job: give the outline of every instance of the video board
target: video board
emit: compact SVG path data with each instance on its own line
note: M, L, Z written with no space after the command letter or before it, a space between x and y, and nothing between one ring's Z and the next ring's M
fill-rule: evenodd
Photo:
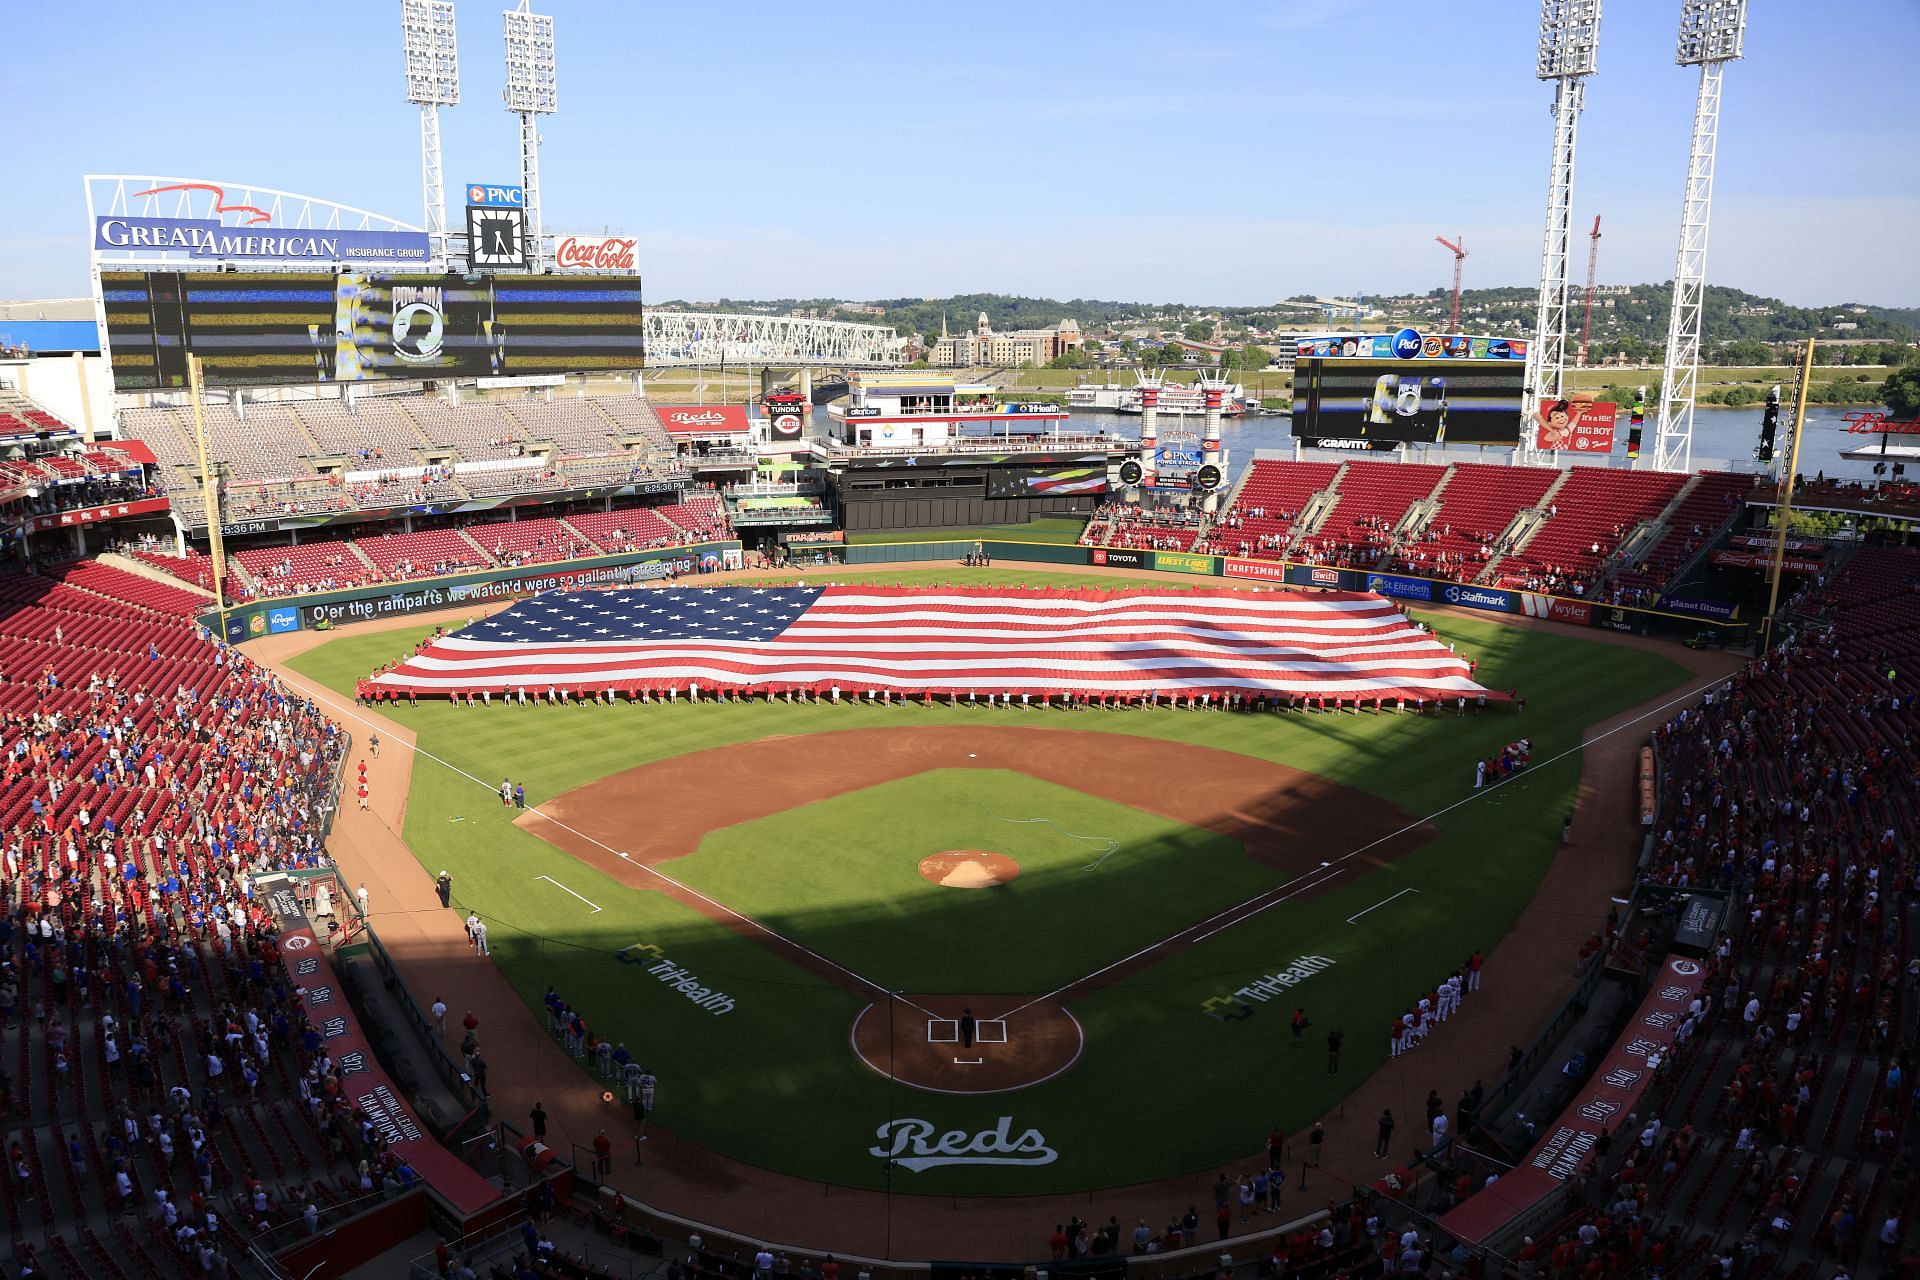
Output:
M1109 488L1106 462L1103 458L1099 463L1083 466L1064 466L1001 468L989 470L986 477L988 498L1015 498L1107 493Z
M1299 341L1293 383L1291 434L1308 444L1352 448L1424 443L1512 446L1519 441L1527 345L1524 341L1462 335L1425 335L1408 328L1395 334L1345 335Z
M442 275L365 273L101 272L109 349L117 391L185 387L188 353L202 357L207 382L215 386L512 376L642 368L645 354L641 280L637 277Z

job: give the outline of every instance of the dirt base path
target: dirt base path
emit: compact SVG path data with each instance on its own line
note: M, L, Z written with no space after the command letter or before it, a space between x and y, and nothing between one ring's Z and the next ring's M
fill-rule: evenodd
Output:
M1566 996L1578 943L1604 922L1609 895L1630 885L1640 835L1630 782L1654 712L1693 697L1739 667L1740 657L1538 620L1500 618L1501 622L1658 652L1692 671L1692 681L1588 731L1573 840L1560 850L1514 930L1487 954L1482 997L1472 998L1421 1050L1383 1066L1328 1117L1325 1157L1306 1194L1289 1193L1288 1208L1309 1208L1338 1193L1342 1182L1371 1180L1387 1166L1373 1157L1374 1118L1387 1106L1401 1119L1393 1152L1404 1158L1418 1129L1427 1088L1437 1088L1449 1104L1477 1078L1494 1079L1504 1068L1506 1047L1529 1039ZM360 739L376 730L389 744L379 760L369 760L373 810L343 810L329 848L349 883L368 883L379 932L419 1000L450 992L454 1009L469 1005L480 1015L496 1115L519 1124L537 1100L550 1112L550 1140L563 1153L588 1144L604 1124L622 1151L629 1131L600 1104L600 1086L578 1067L491 963L470 956L459 911L440 910L430 876L400 839L414 735L401 726L285 669L284 662L334 637L329 633L296 632L250 642L248 652L315 698ZM895 1258L1042 1258L1052 1224L1074 1213L1097 1223L1109 1215L1158 1221L1209 1199L1214 1171L1083 1194L1011 1198L914 1197L833 1188L742 1164L654 1129L640 1168L617 1156L611 1184L651 1204L739 1235L784 1244L880 1257L890 1238ZM357 626L359 631L412 629L494 610L463 608ZM1267 1116L1248 1112L1248 1156L1264 1141ZM887 575L889 567L867 575L839 569L804 575L807 582ZM1468 621L1497 621L1470 610L1432 610Z

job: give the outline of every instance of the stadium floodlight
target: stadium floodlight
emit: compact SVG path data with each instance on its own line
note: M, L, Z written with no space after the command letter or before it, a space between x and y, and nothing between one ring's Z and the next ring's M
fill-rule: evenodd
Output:
M422 170L425 222L435 269L444 269L446 258L446 228L443 171L440 136L439 107L459 103L458 66L454 6L451 0L401 0L409 102L421 107Z
M539 188L537 116L557 110L557 76L553 17L529 12L529 0L521 0L517 8L503 12L507 71L504 98L507 110L520 116L524 223L529 269L539 271L543 255Z
M1683 0L1675 62L1681 65L1700 65L1710 62L1741 58L1746 15L1746 0Z
M1532 438L1526 428L1543 398L1557 398L1563 391L1572 232L1572 206L1578 119L1584 100L1584 78L1596 71L1601 0L1542 0L1535 76L1555 83L1554 124L1548 197L1534 332L1528 352L1520 451L1531 452Z
M1690 470L1692 434L1702 332L1702 308L1724 63L1742 56L1747 0L1683 0L1676 50L1676 63L1701 69L1691 141L1686 185L1652 461L1654 468Z
M1597 71L1597 48L1601 6L1600 0L1543 0L1540 24L1536 77L1543 80L1560 79L1589 75Z

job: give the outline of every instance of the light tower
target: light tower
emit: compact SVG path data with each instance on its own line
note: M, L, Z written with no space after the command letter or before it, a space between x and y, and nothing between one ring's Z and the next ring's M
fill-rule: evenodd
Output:
M1690 470L1692 432L1699 363L1705 270L1724 63L1741 56L1747 0L1683 0L1675 61L1681 65L1699 65L1701 74L1694 117L1687 178L1652 462L1655 469Z
M1529 347L1523 421L1531 420L1541 399L1562 395L1566 344L1572 204L1578 118L1583 104L1585 78L1595 71L1602 0L1542 0L1536 77L1555 82L1553 142L1540 280L1533 339ZM1521 432L1522 449L1526 451L1528 434Z
M454 6L451 0L401 0L409 102L420 107L424 207L424 226L428 232L432 270L445 270L448 254L439 114L439 107L459 104L459 88Z
M557 107L557 83L553 17L531 13L528 0L521 0L516 9L503 11L507 71L504 98L507 110L520 116L522 186L524 193L524 218L529 270L539 272L543 258L542 222L539 183L537 116L553 113Z

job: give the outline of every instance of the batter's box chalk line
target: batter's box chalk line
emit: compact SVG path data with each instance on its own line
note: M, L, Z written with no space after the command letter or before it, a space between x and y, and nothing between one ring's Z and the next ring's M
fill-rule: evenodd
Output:
M929 1043L959 1043L959 1023L957 1019L949 1019L929 1018L927 1026L927 1039Z
M1005 1019L983 1019L976 1022L975 1035L976 1042L981 1044L994 1043L1003 1044L1007 1042L1007 1032Z

